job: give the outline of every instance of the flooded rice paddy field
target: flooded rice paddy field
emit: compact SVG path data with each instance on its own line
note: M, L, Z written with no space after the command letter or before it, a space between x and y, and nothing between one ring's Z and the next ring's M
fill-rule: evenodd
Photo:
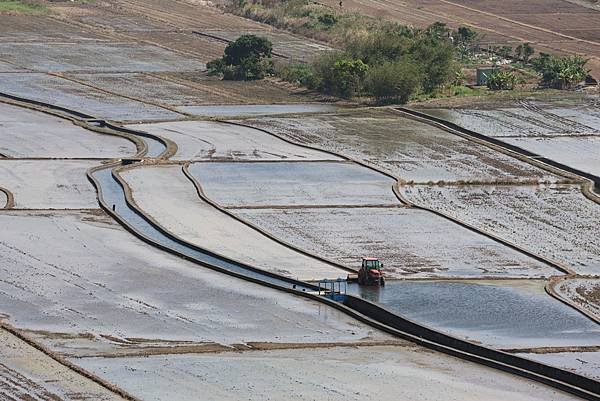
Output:
M418 401L449 399L472 401L483 399L493 401L516 399L527 401L540 400L569 400L575 398L512 375L473 365L451 357L412 346L398 347L372 346L368 347L258 351L214 354L153 356L142 358L85 358L73 360L85 368L121 386L132 393L146 400L170 400L175 391L180 401L195 401L200 393L212 401L239 399L249 400L286 399L306 400L325 399L333 401L360 400L395 400L402 399ZM146 372L157 372L151 380Z
M555 290L563 297L572 301L593 315L600 319L600 278L588 278L582 277L580 278L572 278L560 282L555 286Z
M38 209L61 209L94 208L98 207L95 190L86 177L86 171L90 168L99 165L99 161L79 160L22 160L0 159L0 186L9 190L14 194L15 208Z
M101 212L48 211L44 212L4 211L0 215L0 275L0 308L5 318L18 327L34 330L41 339L68 353L93 353L94 349L134 347L147 341L167 346L170 341L186 341L228 345L253 341L293 343L328 342L354 342L391 339L390 337L321 304L217 273L148 246L124 230Z
M251 163L247 162L231 163L212 162L208 163L192 163L188 170L200 183L206 195L224 207L255 207L278 206L313 206L338 205L356 206L377 205L402 206L391 189L396 181L379 173L353 163L341 162L288 162L283 161L275 163Z
M568 136L525 138L503 138L503 141L542 156L579 170L596 176L600 176L600 135L594 136Z
M116 120L156 120L177 119L183 116L166 109L98 91L63 78L42 73L10 74L0 74L0 92L61 106L100 118Z
M25 157L48 158L112 158L136 154L136 148L134 143L121 137L100 134L75 125L69 121L43 113L6 104L0 102L0 154L14 158Z
M561 178L498 152L493 152L486 147L424 124L401 117L392 111L378 110L370 110L364 112L331 114L293 118L268 118L245 120L246 123L269 130L298 142L337 152L351 158L364 161L405 181L424 182L451 181L478 182L554 182Z
M134 199L139 206L160 224L175 235L198 246L235 260L289 277L304 280L317 280L323 278L331 278L346 277L347 272L314 258L303 255L276 242L211 206L200 199L191 181L185 177L179 164L171 166L143 167L125 171L121 174L131 188Z
M130 125L129 128L142 130L158 136L173 140L178 146L177 153L170 159L175 160L214 160L219 161L236 160L340 160L338 157L319 151L302 148L288 143L258 130L221 123L206 121L186 121L151 124Z
M230 211L293 245L351 267L359 268L361 256L378 256L384 263L386 273L391 277L544 277L557 274L556 270L462 227L424 211L407 208L374 208L314 208L230 209Z
M189 71L205 69L205 65L192 59L159 47L140 43L108 43L104 42L56 43L15 43L5 42L0 44L0 58L15 65L42 72L92 71L97 72L136 72L175 71Z
M349 286L348 291L380 303L391 309L412 319L456 336L497 348L517 348L555 346L573 346L600 345L600 326L570 307L548 296L544 290L545 280L512 281L475 281L471 282L431 281L389 281L384 288L371 287Z
M584 197L578 186L552 185L548 186L481 186L477 187L447 186L403 186L400 191L410 200L443 212L477 227L484 229L534 252L567 265L580 274L600 274L600 238L597 234L600 221L600 206Z
M600 112L598 108L600 101L599 96L587 96L583 96L549 99L533 99L495 104L484 104L477 106L448 109L440 108L433 109L419 108L419 110L432 115L452 122L465 128L493 137L521 137L585 135L600 135Z

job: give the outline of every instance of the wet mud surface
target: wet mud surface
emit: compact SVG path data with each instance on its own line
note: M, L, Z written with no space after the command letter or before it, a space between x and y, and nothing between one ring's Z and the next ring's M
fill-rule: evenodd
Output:
M422 183L443 181L480 182L505 182L518 183L522 182L557 181L558 177L510 157L428 125L403 118L391 111L373 111L349 114L329 114L315 117L293 118L269 118L246 120L251 125L267 129L299 142L338 152L353 159L362 160L383 170L405 181Z

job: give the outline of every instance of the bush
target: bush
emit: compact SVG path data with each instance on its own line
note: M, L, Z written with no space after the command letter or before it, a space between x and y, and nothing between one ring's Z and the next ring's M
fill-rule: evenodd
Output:
M455 55L453 46L446 40L435 39L428 37L424 37L414 42L411 51L411 58L415 64L419 66L423 79L422 87L426 93L430 93L453 79L456 75L457 66L455 60Z
M303 64L292 64L279 67L276 72L276 75L285 81L290 82L301 85L312 89L316 87L316 79L313 71L309 65Z
M369 70L367 74L365 86L367 91L373 96L378 104L402 103L406 103L414 92L419 88L421 80L421 73L414 63L403 61L398 62L387 62Z
M344 53L331 53L323 56L316 60L312 66L315 76L315 89L327 94L349 98L362 90L362 81L369 67L361 59L353 59Z
M221 74L224 80L255 80L264 78L265 75L272 72L272 44L268 39L251 35L242 35L235 41L229 43L225 49L224 54L222 58L213 60L206 64L210 74L213 75Z
M487 87L492 90L513 90L518 82L518 79L515 74L509 71L498 71L493 73L488 77L487 82Z
M335 15L327 13L326 14L320 15L318 17L318 21L323 24L327 26L331 26L337 23L338 19Z
M539 57L532 60L533 67L541 76L542 83L558 89L568 89L577 84L583 81L589 72L585 67L587 60L578 55L562 57L541 53Z

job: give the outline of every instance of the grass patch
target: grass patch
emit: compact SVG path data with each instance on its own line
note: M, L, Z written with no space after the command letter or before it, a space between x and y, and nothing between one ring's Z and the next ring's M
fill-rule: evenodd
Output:
M44 5L37 3L30 2L17 0L0 0L0 13L7 13L30 14L42 14L47 12L48 8Z

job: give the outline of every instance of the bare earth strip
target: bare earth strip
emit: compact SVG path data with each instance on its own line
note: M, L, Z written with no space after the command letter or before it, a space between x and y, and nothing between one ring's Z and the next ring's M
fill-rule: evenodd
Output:
M282 350L203 355L163 356L143 358L88 358L76 361L88 369L94 371L146 400L161 401L171 400L174 392L180 401L195 401L200 393L205 400L216 401L236 399L254 400L277 399L313 400L324 399L333 401L352 400L408 400L419 401L447 399L469 401L481 400L500 401L515 399L526 401L541 400L565 400L574 398L520 378L471 364L437 353L410 346L406 347L369 347L292 350ZM151 381L146 372L156 372Z
M62 209L97 208L96 192L86 176L86 172L89 168L98 165L98 161L75 160L17 160L5 159L0 161L0 184L11 191L15 198L15 208L40 209Z
M491 186L471 187L449 186L404 186L400 189L408 199L446 213L470 224L518 244L536 253L570 266L579 274L600 274L600 241L597 232L600 221L600 206L583 197L578 186Z
M152 124L129 125L129 128L142 130L174 141L178 146L178 151L172 160L215 160L219 161L228 160L338 160L340 159L323 152L305 149L285 142L265 133L253 129L205 121L187 121Z
M123 399L92 381L72 371L3 329L0 330L0 398L9 401L27 400L32 401L74 401L86 399L91 399L101 401L114 401Z
M181 238L201 247L228 257L263 269L303 280L318 280L324 278L346 277L347 272L320 261L301 254L273 241L267 237L228 216L200 199L197 194L193 185L183 174L180 166L148 166L125 171L121 174L131 188L134 199L139 206L165 228Z
M111 158L136 154L136 147L132 142L120 137L99 134L77 126L66 120L46 114L6 104L0 102L0 152L10 157L80 158L95 157Z

